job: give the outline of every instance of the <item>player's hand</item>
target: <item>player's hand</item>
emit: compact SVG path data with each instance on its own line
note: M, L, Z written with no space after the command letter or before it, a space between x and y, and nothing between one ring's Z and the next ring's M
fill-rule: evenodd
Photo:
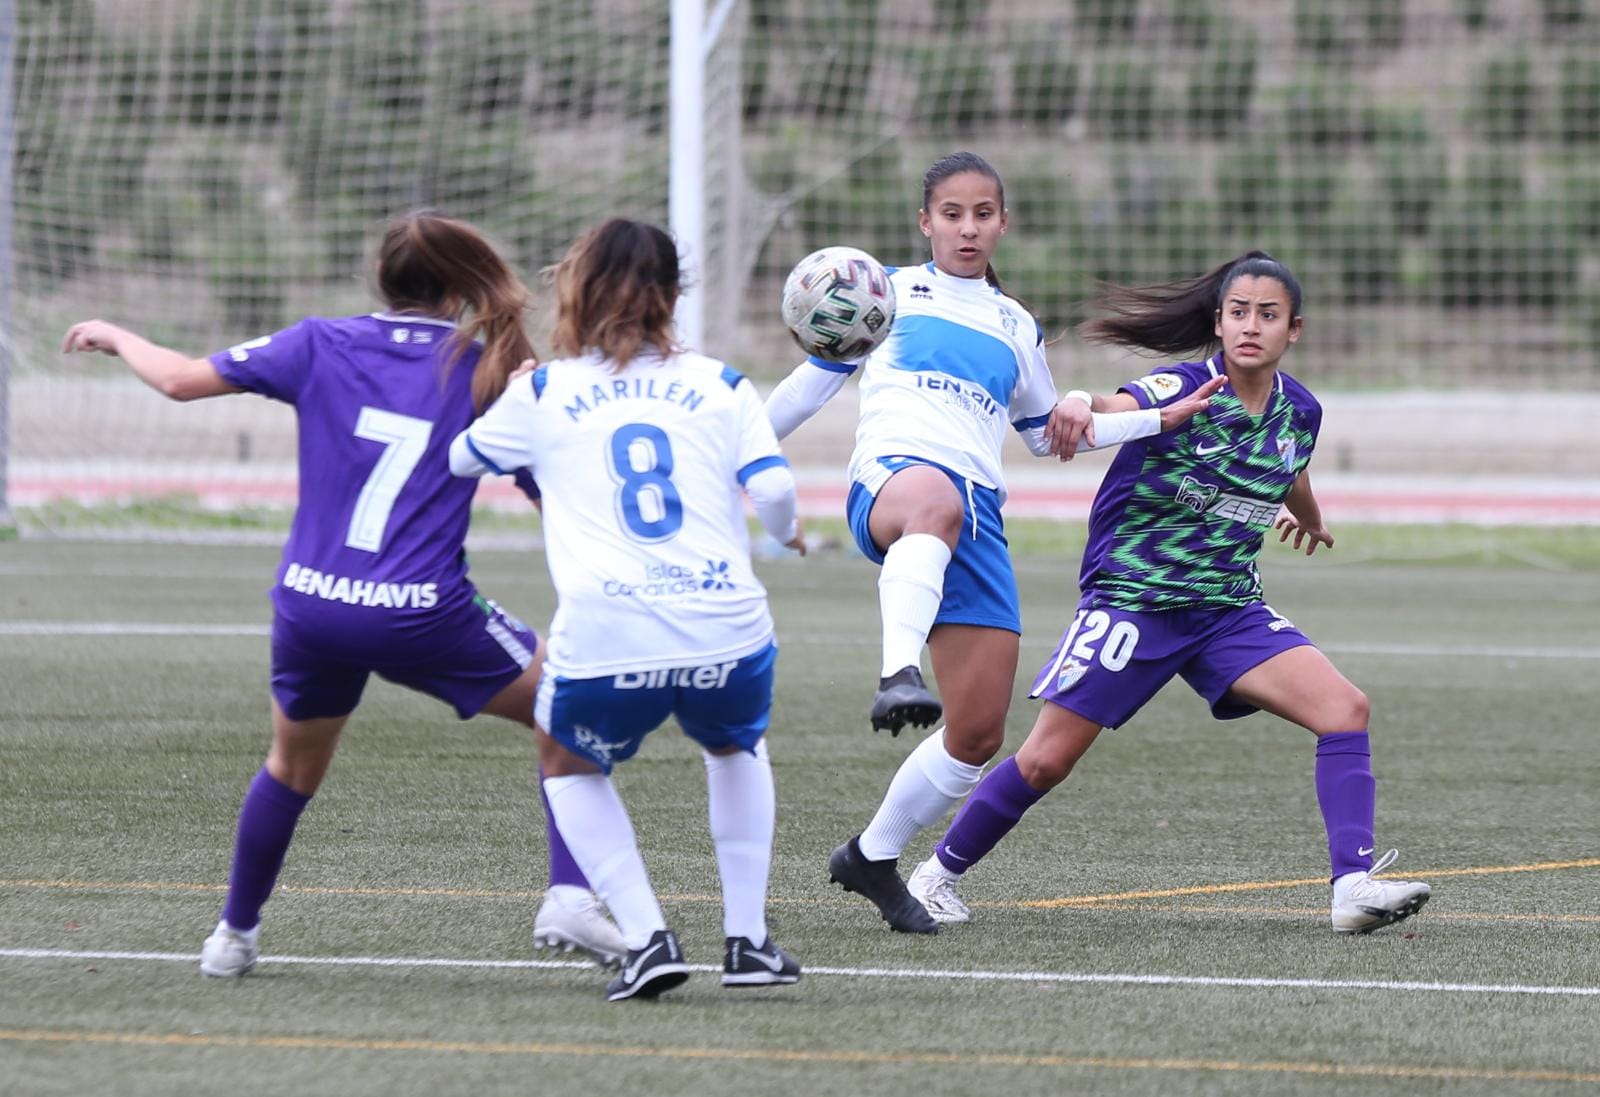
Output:
M797 515L796 522L796 532L795 537L785 543L785 547L793 550L803 557L808 553L803 525Z
M126 334L125 330L115 325L97 319L78 323L69 329L63 341L62 353L83 352L99 352L114 356L118 355L118 339Z
M1161 407L1160 412L1161 432L1167 432L1186 422L1195 415L1208 408L1212 397L1226 384L1227 379L1224 375L1209 380L1187 396Z
M1051 411L1045 427L1044 437L1049 447L1048 452L1063 461L1070 461L1076 454L1080 441L1087 447L1094 447L1093 420L1090 407L1079 398L1068 396L1059 401Z
M1293 549L1300 550L1304 544L1304 553L1310 557L1320 543L1331 549L1334 544L1334 539L1324 523L1313 526L1304 526L1293 515L1286 513L1278 518L1275 524L1279 532L1280 543L1286 542L1292 532L1294 536Z

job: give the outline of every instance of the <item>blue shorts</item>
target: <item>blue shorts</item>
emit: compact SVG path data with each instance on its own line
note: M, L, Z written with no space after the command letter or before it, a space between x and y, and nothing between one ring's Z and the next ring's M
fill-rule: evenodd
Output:
M1248 715L1258 710L1228 693L1234 683L1250 669L1282 652L1312 642L1291 623L1262 601L1244 606L1202 607L1155 611L1131 611L1105 607L1091 608L1092 595L1086 595L1053 655L1036 678L1029 696L1050 701L1105 727L1120 727L1177 674L1208 702L1216 719L1231 719Z
M645 736L672 715L689 737L708 749L733 747L752 752L768 729L777 647L773 644L743 659L574 680L548 673L541 681L535 704L535 719L561 746L595 763L605 773L637 751Z
M348 715L357 707L370 673L424 693L452 706L462 720L473 716L535 661L540 641L532 630L489 600L473 593L470 597L452 599L434 612L405 614L403 620L370 607L325 603L290 617L281 612L274 614L271 641L271 693L288 718L299 721Z
M993 489L980 486L933 462L911 457L889 457L878 459L885 468L895 471L914 465L927 465L945 472L963 498L964 521L962 533L945 573L942 600L933 624L960 624L1002 629L1021 634L1021 623L1018 590L1001 516L999 494ZM882 565L885 552L873 543L869 530L869 517L877 495L859 480L850 487L846 505L849 528L861 552L875 563Z

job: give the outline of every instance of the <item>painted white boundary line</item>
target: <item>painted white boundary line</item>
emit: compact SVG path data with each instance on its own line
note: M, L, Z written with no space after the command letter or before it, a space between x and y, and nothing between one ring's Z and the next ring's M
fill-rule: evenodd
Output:
M139 636L256 637L270 635L270 624L157 623L16 621L0 623L0 636L95 636L116 637ZM1423 657L1470 657L1591 660L1600 659L1600 647L1537 646L1500 647L1488 645L1448 645L1350 642L1329 642L1317 645L1327 652L1346 654L1418 656ZM779 636L779 643L803 646L850 646L856 643L852 638L812 634ZM861 640L861 644L877 644L877 639Z
M984 982L1044 982L1072 984L1227 987L1257 989L1367 990L1434 993L1571 997L1600 997L1600 987L1457 983L1414 981L1300 979L1163 975L1123 973L1020 972L806 966L804 974L854 978L915 979ZM451 959L447 958L262 956L261 963L348 967L507 969L595 969L592 963L567 961ZM70 960L117 960L198 963L199 954L11 948L0 950L0 958ZM722 969L716 965L688 965L692 971L715 973Z

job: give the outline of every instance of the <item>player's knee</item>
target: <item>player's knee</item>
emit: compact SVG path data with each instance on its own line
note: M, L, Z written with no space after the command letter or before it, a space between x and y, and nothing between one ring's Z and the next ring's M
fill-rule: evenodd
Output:
M1064 781L1071 771L1076 759L1060 752L1041 751L1037 752L1019 752L1016 757L1018 770L1024 781L1034 790L1048 790Z
M1313 730L1320 734L1364 730L1368 727L1370 716L1370 703L1365 693L1354 686L1350 686L1326 706Z
M1004 717L996 721L982 721L975 724L965 724L959 733L947 727L945 742L947 752L958 760L971 765L984 765L998 753L1004 741Z

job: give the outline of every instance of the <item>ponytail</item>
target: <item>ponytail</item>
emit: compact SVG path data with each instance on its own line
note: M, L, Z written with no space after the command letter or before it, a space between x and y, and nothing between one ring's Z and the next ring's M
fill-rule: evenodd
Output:
M1191 352L1209 353L1216 347L1216 316L1227 288L1239 277L1267 277L1281 281L1290 297L1290 316L1301 316L1302 286L1287 267L1264 251L1252 250L1196 278L1142 286L1106 286L1090 305L1105 314L1079 324L1078 333L1085 341L1149 351L1159 355L1184 356Z
M476 227L431 211L417 211L393 219L379 248L377 280L379 295L391 309L449 316L458 320L448 346L447 368L452 368L475 339L483 344L470 384L474 408L481 413L503 392L512 371L523 361L537 357L523 325L530 299L526 287Z

